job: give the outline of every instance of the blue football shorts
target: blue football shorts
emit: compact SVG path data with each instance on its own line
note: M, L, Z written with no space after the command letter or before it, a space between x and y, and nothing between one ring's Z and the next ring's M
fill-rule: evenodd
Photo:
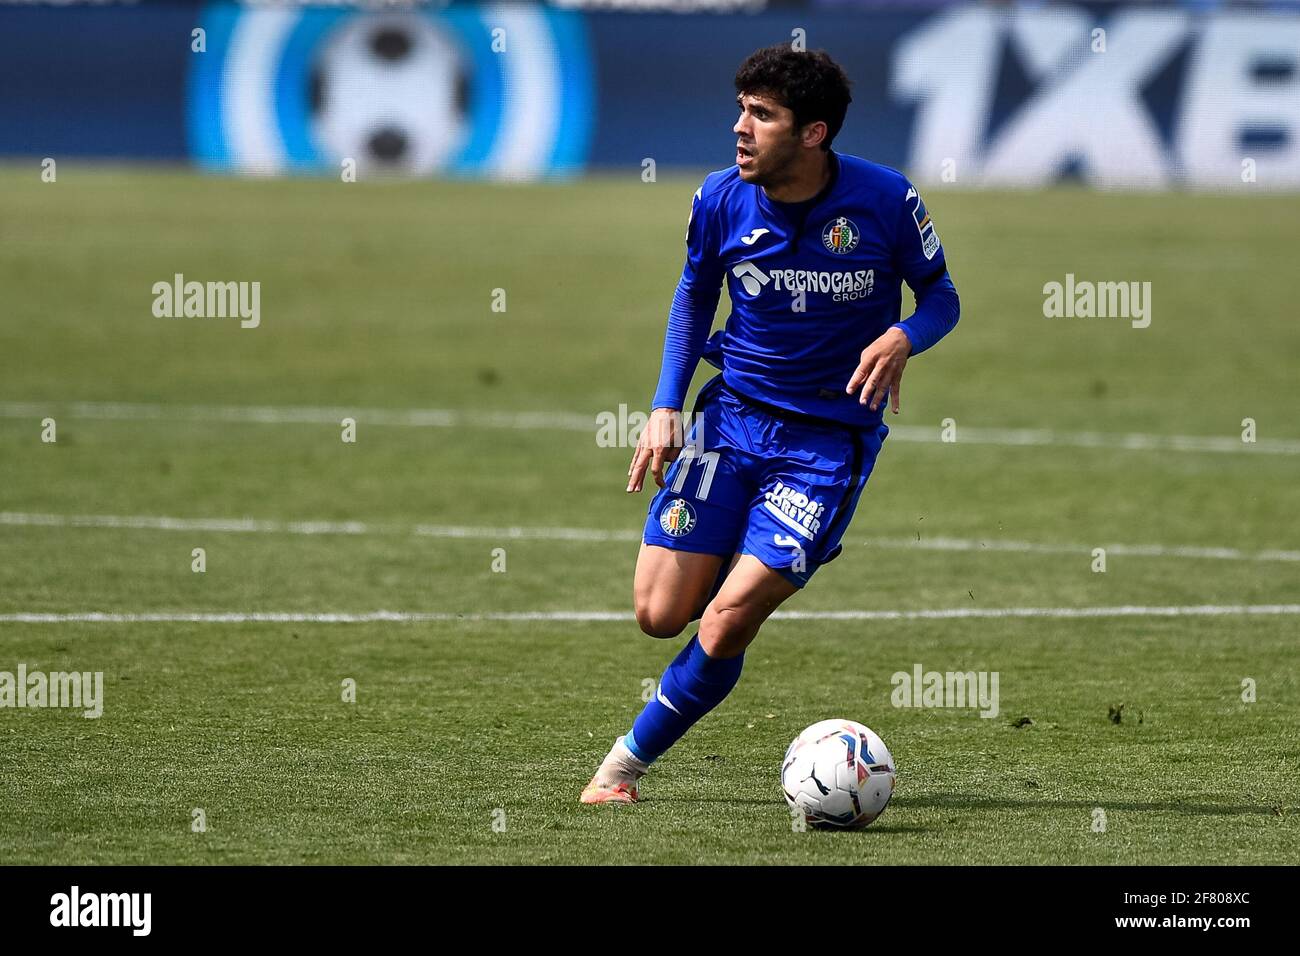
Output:
M786 411L737 394L724 384L719 374L700 390L684 448L665 475L665 485L650 503L643 538L644 543L681 551L721 555L751 554L801 588L818 568L840 555L842 539L888 431L886 424L864 429Z

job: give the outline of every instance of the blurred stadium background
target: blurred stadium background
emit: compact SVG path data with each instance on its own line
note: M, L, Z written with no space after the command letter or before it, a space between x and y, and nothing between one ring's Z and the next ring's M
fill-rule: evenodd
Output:
M0 1L0 666L106 672L103 717L0 710L0 857L11 862L1294 862L1300 740L1296 645L1300 436L1296 399L1300 141L1300 7L1293 3L961 3L936 0L562 0L540 4ZM650 399L692 191L732 157L734 68L754 48L781 41L826 49L848 69L856 97L836 147L903 169L924 188L964 305L961 325L940 347L909 365L903 409L838 560L819 576L761 636L737 692L664 762L636 813L584 813L575 797L670 649L638 634L630 614L631 572L646 502L621 493L630 449L600 441L597 416L635 413ZM901 766L899 797L862 841L792 833L776 782L779 757L798 729L833 714L865 721L884 736ZM915 667L1001 672L1002 714L891 708L889 674ZM1067 278L1152 283L1152 321L1046 318L1043 286ZM261 323L158 317L152 287L184 279L261 283Z
M209 170L263 175L335 173L345 157L372 171L520 179L635 166L652 157L660 167L712 168L734 65L755 47L786 38L830 50L855 80L859 94L840 145L938 184L1038 186L1073 177L1093 186L1239 188L1244 158L1254 159L1260 187L1293 189L1300 181L1295 55L1298 7L1293 2L1073 3L973 4L927 0L569 0L535 4L427 2L322 3L52 2L5 0L0 45L0 154L186 162Z

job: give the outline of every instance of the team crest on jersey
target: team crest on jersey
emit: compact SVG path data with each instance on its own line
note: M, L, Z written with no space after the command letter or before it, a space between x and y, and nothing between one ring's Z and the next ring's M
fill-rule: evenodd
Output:
M855 248L859 240L859 233L856 226L845 217L838 217L827 224L822 233L823 242L828 251L837 254L847 254Z
M934 225L918 192L910 187L904 201L915 199L917 203L911 212L922 240L922 250L927 260L932 259L937 251L940 243Z
M674 537L681 537L689 534L696 524L696 516L693 509L685 499L677 498L670 501L661 513L660 518L661 528L665 534Z

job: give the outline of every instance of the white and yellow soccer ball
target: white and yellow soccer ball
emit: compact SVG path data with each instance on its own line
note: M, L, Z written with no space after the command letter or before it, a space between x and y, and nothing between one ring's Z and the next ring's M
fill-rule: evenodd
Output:
M783 792L793 814L801 814L809 826L828 829L859 829L868 825L884 811L892 795L896 780L896 770L892 756L881 738L865 725L850 720L828 719L809 726L791 743L782 762L781 777Z

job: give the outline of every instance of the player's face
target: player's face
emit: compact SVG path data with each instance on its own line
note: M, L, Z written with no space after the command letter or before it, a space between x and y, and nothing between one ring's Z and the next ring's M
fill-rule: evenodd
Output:
M745 93L736 98L741 114L732 130L738 135L736 161L742 181L761 185L779 182L798 154L800 145L795 133L793 112L766 95Z

